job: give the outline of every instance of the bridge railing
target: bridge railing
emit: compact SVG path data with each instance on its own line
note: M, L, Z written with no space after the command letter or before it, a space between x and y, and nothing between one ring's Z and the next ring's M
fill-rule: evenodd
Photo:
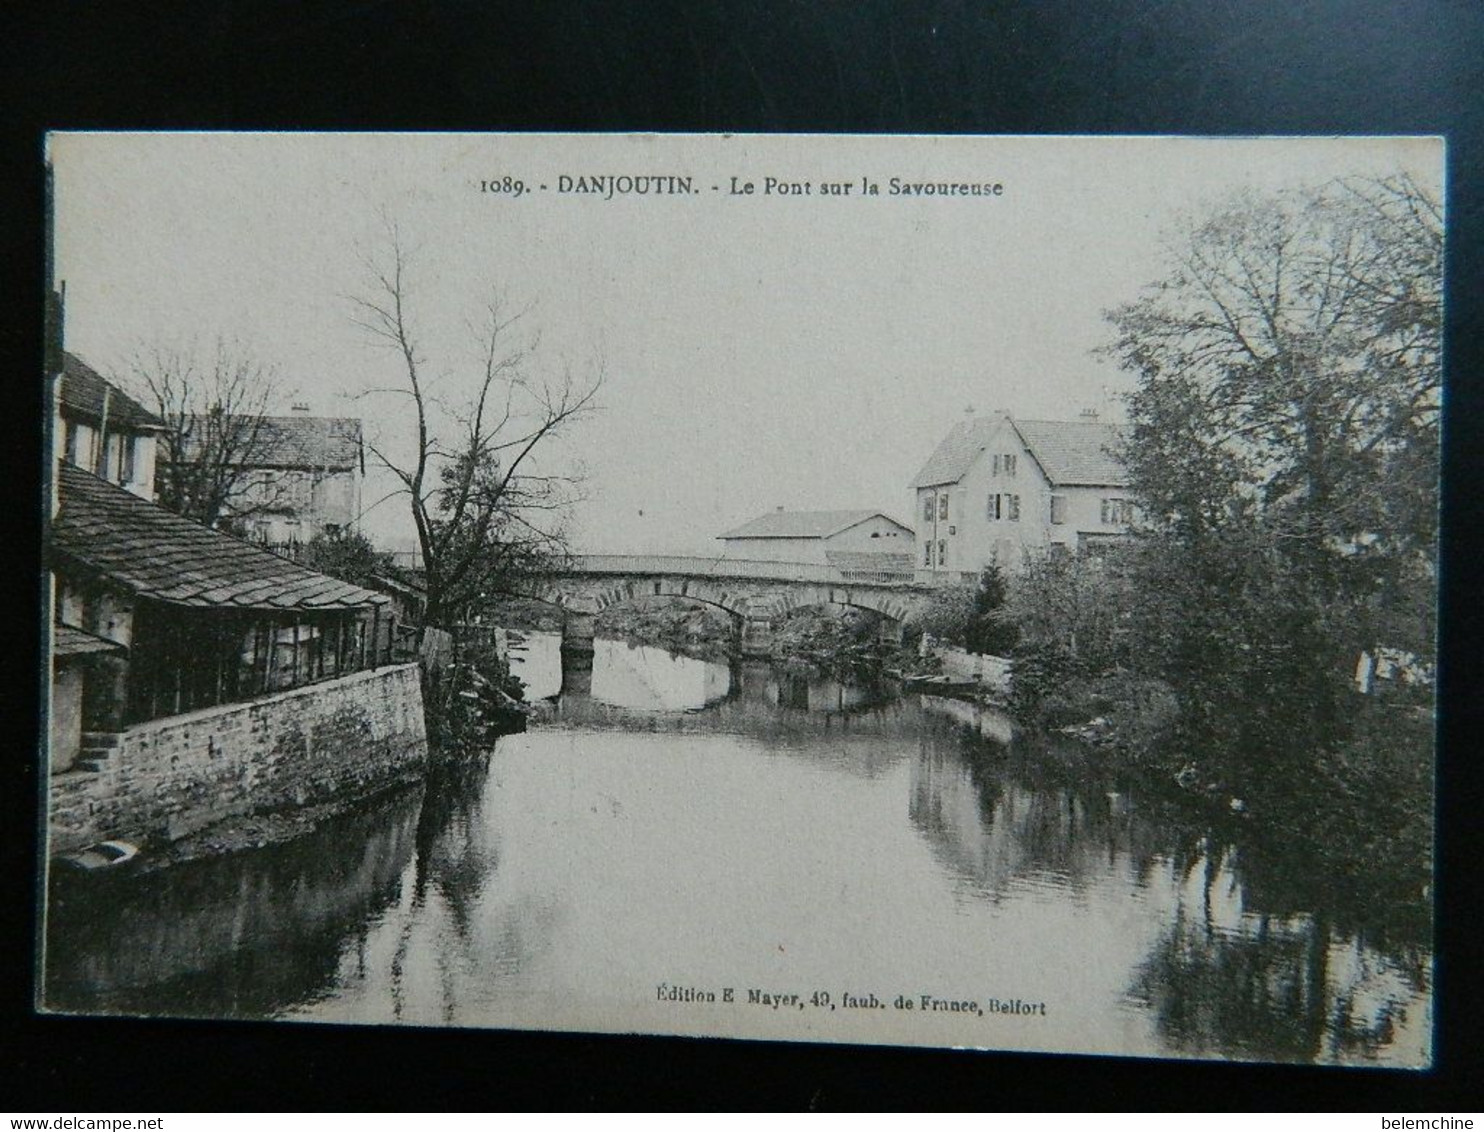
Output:
M710 577L848 584L868 582L876 585L912 585L911 573L896 574L871 570L845 570L826 564L667 555L574 555L569 573L641 575L686 575Z

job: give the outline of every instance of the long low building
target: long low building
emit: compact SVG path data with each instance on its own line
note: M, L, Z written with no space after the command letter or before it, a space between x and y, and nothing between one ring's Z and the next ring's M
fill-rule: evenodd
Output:
M56 582L55 644L58 657L94 657L91 674L74 664L57 683L52 755L54 769L71 765L83 732L111 732L147 720L259 696L340 675L389 658L389 597L308 569L247 542L191 522L72 465L61 464L58 475L59 510L52 526L50 550Z
M827 564L832 554L901 556L912 552L914 535L911 529L882 512L869 510L793 511L777 508L719 536L728 558Z

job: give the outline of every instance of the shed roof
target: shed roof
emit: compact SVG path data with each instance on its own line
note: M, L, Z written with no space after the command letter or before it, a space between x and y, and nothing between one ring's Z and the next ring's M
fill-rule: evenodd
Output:
M232 536L196 524L71 465L62 464L59 473L60 508L51 532L55 551L143 597L182 606L269 611L327 611L388 605L389 597L319 573Z
M244 467L349 470L361 467L363 459L362 422L356 418L339 418L292 415L288 416L266 416L259 419L254 432L248 417L232 417L231 421L246 422L238 436L246 450L240 455ZM187 459L191 458L200 442L194 432L185 438L184 449Z
M802 539L827 538L867 520L879 516L906 530L911 530L880 511L870 510L803 511L780 511L767 513L717 537L721 539L748 538L797 538Z
M160 419L74 354L64 351L62 373L59 385L59 397L62 407L69 415L83 417L90 421L100 421L106 397L110 427L130 428L141 431L161 431L164 427Z
M55 656L75 656L93 654L127 652L126 646L70 625L60 623L53 625L52 651Z
M914 480L914 487L925 487L958 482L982 453L996 430L1005 422L1016 429L1028 449L1054 486L1120 486L1127 482L1126 469L1112 451L1123 437L1123 429L1116 425L1089 420L1069 421L990 417L959 422L945 437Z

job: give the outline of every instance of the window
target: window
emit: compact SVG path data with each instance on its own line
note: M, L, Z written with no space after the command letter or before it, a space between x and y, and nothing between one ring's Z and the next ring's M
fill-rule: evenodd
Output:
M932 543L929 541L924 543L924 552L923 565L928 567L932 566Z
M949 498L947 493L944 493L939 496L939 507L938 516L939 520L947 520L949 515Z
M1050 499L1050 516L1052 524L1062 524L1066 522L1067 499L1065 495L1052 495Z
M993 454L992 459L991 476L1004 476L1013 478L1016 474L1016 468L1017 456L1011 452L1006 454Z
M947 545L945 540L938 540L938 565L941 567L947 565L947 556L946 551Z
M934 499L932 494L929 494L924 497L923 518L925 521L932 522L934 515Z
M131 483L135 476L135 437L121 434L114 437L111 445L109 473L112 480L119 484Z
M70 421L65 423L64 455L67 462L76 465L78 461L78 440L79 430L76 422Z
M1005 494L995 493L988 496L986 515L988 519L992 521L1004 520L1009 521L1018 521L1020 517L1020 496L1016 494Z
M1001 467L1001 454L994 454L992 457L991 476L997 477L1000 473Z
M1015 454L1006 454L1003 458L1003 466L1005 476L1013 478L1016 474L1016 468L1017 458Z
M1124 525L1133 522L1133 505L1130 500L1119 498L1106 498L1101 501L1101 509L1100 513L1101 521L1104 525Z

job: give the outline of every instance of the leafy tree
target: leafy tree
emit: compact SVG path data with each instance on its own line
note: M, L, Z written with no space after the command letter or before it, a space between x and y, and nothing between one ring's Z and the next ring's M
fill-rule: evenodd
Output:
M357 532L341 532L332 534L318 534L303 546L300 556L302 564L314 570L363 587L370 587L375 576L392 573L391 556L377 550L366 537Z
M1007 593L1002 617L1014 625L1017 637L1013 650L1015 698L1022 707L1034 707L1039 700L1077 681L1085 683L1128 662L1129 646L1128 612L1135 603L1129 575L1104 561L1066 555L1039 555L1030 558Z
M972 652L1002 656L1008 656L1016 646L1019 636L1018 628L1005 612L1008 589L1007 579L998 565L991 563L983 570L973 598L965 639L965 647Z
M1178 689L1188 731L1251 772L1266 758L1306 743L1317 758L1346 729L1345 684L1359 650L1392 640L1429 640L1432 589L1440 382L1442 215L1433 197L1411 179L1401 175L1372 181L1339 181L1308 191L1234 197L1169 243L1169 273L1136 301L1108 313L1115 334L1107 352L1136 378L1124 455L1141 508L1141 545L1134 560L1141 598L1130 614L1140 664Z

